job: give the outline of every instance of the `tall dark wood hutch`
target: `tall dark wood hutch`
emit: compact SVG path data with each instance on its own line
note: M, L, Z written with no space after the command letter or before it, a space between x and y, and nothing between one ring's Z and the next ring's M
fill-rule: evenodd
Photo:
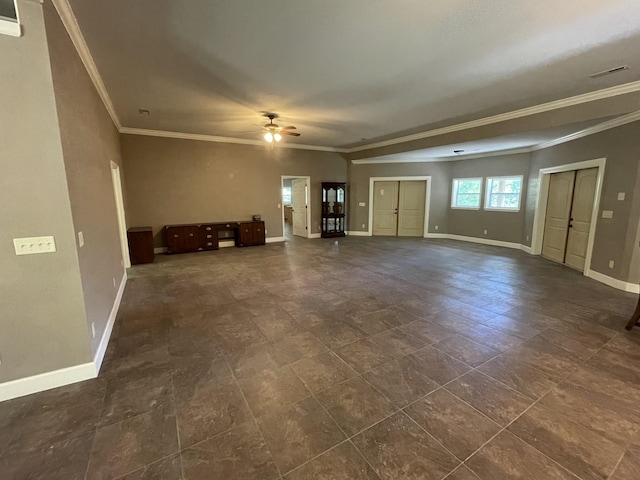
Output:
M345 237L346 203L346 183L322 182L322 221L321 226L322 230L321 235L324 238L337 237Z

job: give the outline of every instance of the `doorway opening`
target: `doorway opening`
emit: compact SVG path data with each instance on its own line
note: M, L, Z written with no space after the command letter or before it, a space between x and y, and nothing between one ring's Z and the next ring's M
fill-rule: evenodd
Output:
M370 182L369 234L376 236L392 236L425 237L428 231L428 223L431 177L371 177Z
M541 255L553 261L563 264L587 274L590 269L596 227L606 159L603 158L540 170L539 180L540 190L535 214L532 247L532 253Z
M283 237L287 240L291 240L296 237L310 238L310 228L311 224L310 217L311 202L310 183L310 176L281 176L282 213Z
M122 256L122 266L126 269L131 267L128 244L125 212L123 198L121 177L119 165L112 161L111 166L112 182L113 186L116 210L117 214L118 228L121 246Z

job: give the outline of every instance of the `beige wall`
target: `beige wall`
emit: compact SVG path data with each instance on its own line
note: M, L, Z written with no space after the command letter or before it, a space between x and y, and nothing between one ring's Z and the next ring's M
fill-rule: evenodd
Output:
M90 332L92 322L95 326L96 335L92 342L92 349L95 354L104 331L124 272L111 173L111 161L120 164L120 152L119 135L71 41L52 3L48 0L44 4L44 16L49 47L53 81L71 209L75 231L83 233L85 245L77 250L86 312L86 321Z
M66 179L41 5L37 2L19 1L18 5L25 34L18 38L0 35L0 121L3 137L0 147L2 170L0 177L0 343L0 383L91 361L89 333L86 325L81 283ZM46 254L15 256L12 238L54 235L58 251Z
M529 186L537 196L539 170L543 168L605 157L606 161L605 174L599 210L614 210L613 219L602 219L599 214L595 235L591 269L608 276L625 281L630 281L631 262L636 246L635 240L638 224L640 197L640 192L636 186L640 157L640 121L532 153ZM535 207L535 196L530 195L527 203L523 243L531 245L525 240L527 235L531 239ZM626 192L626 201L617 201L618 192ZM608 267L609 259L616 263L612 270Z
M463 210L450 208L450 191L448 200L449 210L449 233L458 235L475 237L521 244L521 233L523 228L525 216L526 187L529 171L530 153L515 155L508 155L469 160L453 161L452 178L462 178L483 177L483 203L486 196L486 177L494 176L523 175L523 187L521 208L519 212L502 212L479 210ZM486 228L487 236L483 233Z
M347 224L349 231L368 231L369 197L370 177L424 176L432 176L428 232L436 233L435 225L439 225L437 233L447 233L448 225L447 202L452 166L452 162L438 162L436 163L405 163L383 164L349 164L349 173L348 196L349 200ZM359 202L365 202L366 206L359 206Z
M194 223L211 221L250 220L253 214L261 214L269 237L282 237L281 190L281 175L311 176L311 201L312 233L320 233L321 193L321 181L346 181L347 175L346 161L335 153L231 144L130 135L122 135L121 140L127 199L127 226L153 226L156 246L164 245L161 228L167 224Z

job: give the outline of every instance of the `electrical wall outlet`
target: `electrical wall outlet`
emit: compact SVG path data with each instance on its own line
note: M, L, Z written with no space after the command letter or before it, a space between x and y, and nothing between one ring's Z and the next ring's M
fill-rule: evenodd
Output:
M530 236L528 234L526 237L526 241L529 241Z
M485 234L483 235L487 235L488 233L489 232L485 229L483 233Z
M615 212L608 210L603 210L602 213L602 218L606 218L609 219L613 218L613 213Z
M85 242L84 241L84 236L82 231L78 232L78 239L79 247L83 247Z
M19 238L13 239L16 255L22 255L57 252L56 251L55 241L53 236L48 236L44 237L35 237Z
M93 321L91 324L92 336L92 338L95 338L96 334L95 324Z
M624 201L626 196L625 192L619 192L617 198L620 201Z
M615 262L612 260L610 260L609 263L609 268L612 269L614 268Z
M436 231L439 230L439 226L438 225L434 225L436 226L434 227Z
M365 202L359 202L359 206L363 207L367 205L366 204Z
M112 277L112 281L114 289L116 286L116 281L115 277Z

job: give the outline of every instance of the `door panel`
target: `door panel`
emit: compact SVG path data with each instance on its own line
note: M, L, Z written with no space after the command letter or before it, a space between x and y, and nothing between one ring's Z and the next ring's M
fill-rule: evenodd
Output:
M575 178L575 171L556 173L550 175L549 191L543 241L542 256L564 264L568 230L572 201Z
M398 236L424 237L424 226L426 185L426 181L400 181L399 190Z
M307 237L307 227L306 223L307 219L306 188L306 179L292 179L292 214L293 234L297 236Z
M594 202L595 198L598 168L578 170L576 174L574 192L570 220L572 226L569 228L565 264L582 271L584 270Z
M373 222L372 231L373 235L384 236L396 236L398 228L397 219L398 221L398 181L384 181L382 182L374 182Z

